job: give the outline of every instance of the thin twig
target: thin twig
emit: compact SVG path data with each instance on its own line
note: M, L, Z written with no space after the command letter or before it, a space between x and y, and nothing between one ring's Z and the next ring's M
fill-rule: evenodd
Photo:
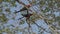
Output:
M22 17L17 20L20 20L25 17Z
M15 0L20 4L21 4L25 6L25 4L18 0Z
M42 29L46 32L51 33L51 32L46 31L46 30L33 21L33 23Z
M32 3L32 7L33 6L40 4L40 0L38 3L38 0L36 4L33 4L33 1L31 4L31 1L28 0L31 5ZM18 0L16 0L18 3L23 5L26 6L24 3Z
M28 26L29 27L28 30L29 34L31 34L30 29L31 27L29 22L27 22ZM27 21L27 19L25 20Z

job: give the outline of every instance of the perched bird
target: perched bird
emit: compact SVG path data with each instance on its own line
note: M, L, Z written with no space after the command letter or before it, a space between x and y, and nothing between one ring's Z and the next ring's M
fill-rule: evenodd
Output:
M25 15L22 14L23 17L19 18L20 19L24 18L25 17L27 19L29 19L31 15L32 16L34 14L23 14Z
M25 15L21 15L25 17L29 17L34 14L27 14Z

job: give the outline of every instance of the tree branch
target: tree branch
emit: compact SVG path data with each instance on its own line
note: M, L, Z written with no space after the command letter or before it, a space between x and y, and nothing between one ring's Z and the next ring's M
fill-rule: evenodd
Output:
M33 21L34 24L38 26L38 27L42 29L46 32L51 33L51 32L46 31L46 30Z
M25 4L18 0L15 0L20 4L21 4L25 6Z

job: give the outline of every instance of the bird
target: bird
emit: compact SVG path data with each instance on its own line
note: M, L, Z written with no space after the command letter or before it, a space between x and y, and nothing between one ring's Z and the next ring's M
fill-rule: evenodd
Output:
M34 14L25 14L23 15L22 13L22 16L27 17L29 17Z
M23 17L19 18L18 20L23 18L26 17L24 18L29 19L31 15L32 16L34 14L23 14L25 15L22 14Z

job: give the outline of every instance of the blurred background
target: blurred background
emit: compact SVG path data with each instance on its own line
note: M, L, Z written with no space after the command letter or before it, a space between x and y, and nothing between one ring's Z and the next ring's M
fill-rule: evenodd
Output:
M16 0L0 0L0 34L60 34L60 0L18 0L20 1L18 2ZM32 5L29 9L33 10L32 11L31 13L33 13L33 14L30 18L31 21L27 20L27 22L25 17L19 20L18 19L24 16L21 15L21 12L17 13L13 13L16 11L20 11L19 10L23 8L21 7L24 7L26 5L29 5L27 4L32 4ZM25 5L22 4L23 3L26 4ZM29 27L29 25L30 24L31 27ZM18 3L20 2L23 2L21 3ZM28 24L26 23L30 23Z

